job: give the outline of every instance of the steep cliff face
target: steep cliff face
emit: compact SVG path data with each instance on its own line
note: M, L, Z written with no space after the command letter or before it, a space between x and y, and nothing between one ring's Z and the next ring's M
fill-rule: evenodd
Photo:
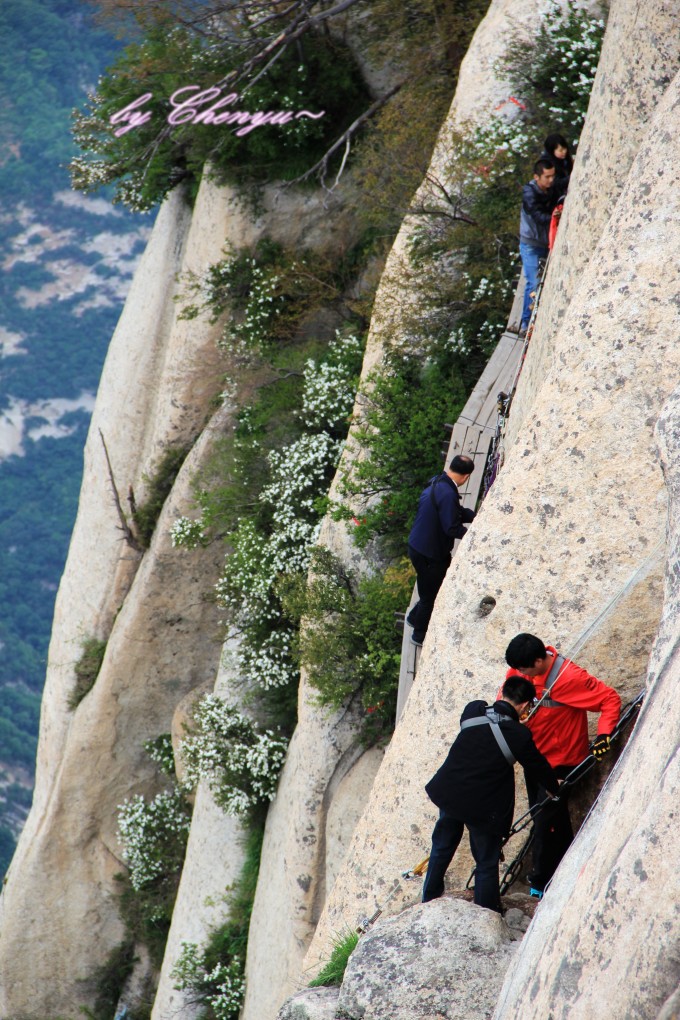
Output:
M215 344L220 327L205 320L185 321L174 298L186 292L188 273L200 277L210 264L220 260L225 244L237 248L254 243L265 231L276 240L328 246L328 226L331 219L342 237L351 227L317 196L266 191L259 215L235 202L232 191L203 182L192 215L180 193L173 194L163 206L109 350L87 444L79 513L58 599L43 706L35 803L7 879L1 902L0 969L0 1014L14 1018L70 1015L96 993L91 977L123 935L114 892L114 875L123 869L117 837L117 806L131 795L158 791L158 771L143 750L143 742L170 730L176 706L192 689L213 687L220 655L221 633L218 608L203 598L218 576L224 551L217 542L189 557L170 546L169 527L192 507L192 479L228 423L229 409L220 409L207 424L227 363ZM100 432L106 443L116 484L124 504L128 485L133 485L138 504L143 502L156 465L165 449L194 445L165 504L150 547L143 555L122 542ZM109 639L96 685L72 714L67 707L84 638ZM238 859L238 827L233 828L226 854ZM194 837L192 854L211 851L199 833Z
M315 693L302 678L299 702L299 720L281 777L278 794L268 816L258 890L253 911L248 948L246 998L242 1020L273 1018L281 1002L306 980L300 976L302 961L331 887L326 878L330 843L329 811L349 769L358 759L369 775L380 760L375 756L364 762L357 739L358 720L352 711L329 715L315 705ZM531 0L494 0L478 29L460 71L459 82L452 106L437 141L428 176L414 198L414 206L436 207L439 202L438 182L445 183L451 151L451 134L467 123L481 123L495 106L507 98L507 85L496 76L494 62L504 53L509 33L524 27L529 38L538 26L537 3ZM363 380L382 360L387 340L401 339L408 331L407 321L418 307L420 284L406 253L419 219L407 216L389 254L375 300L362 372ZM318 541L337 555L347 567L364 571L366 566L345 525L326 518ZM350 432L341 470L359 455ZM354 420L361 420L361 404L355 406ZM353 795L354 811L361 800ZM337 498L337 481L330 493Z
M678 851L676 807L680 778L680 723L673 699L680 667L678 652L679 463L680 394L675 389L657 424L657 442L669 497L668 546L665 601L659 631L651 651L645 704L634 735L582 832L564 861L509 973L495 1016L504 1020L546 1016L584 1020L605 1000L613 1015L656 1019L680 981L679 905L674 864ZM667 91L633 165L613 218L611 233L594 254L608 266L606 294L635 291L634 305L624 300L625 318L616 314L618 351L639 343L646 319L657 334L665 333L669 340L680 324L680 286L673 266L680 255L680 203L667 177L679 154L676 125L680 122L680 74ZM602 309L595 285L580 288L574 300L594 298ZM677 361L668 364L668 386L677 381ZM652 364L640 380L642 387L654 368ZM648 460L659 459L651 446ZM658 419L656 403L648 409Z
M515 438L553 357L553 342L566 310L625 183L643 135L651 117L680 66L680 12L674 2L644 5L628 0L612 0L600 62L591 95L587 119L579 143L570 190L545 283L529 351L514 403L508 433L511 441Z
M678 164L680 82L666 88L680 56L677 5L663 4L643 14L632 0L615 0L602 64L538 327L512 419L515 444L442 589L410 699L388 751L362 752L353 712L321 712L304 677L300 692L299 722L268 820L249 943L244 1020L272 1020L282 1000L315 972L336 933L383 905L395 877L426 855L434 814L421 788L442 759L470 697L493 698L504 672L503 651L518 630L532 630L566 651L578 647L578 660L629 696L640 688L659 619L659 563L665 536L666 492L652 432L679 369L678 205L671 168ZM216 326L180 320L172 300L182 287L177 274L202 272L220 257L225 240L238 248L266 233L289 244L326 247L330 230L352 233L352 222L314 196L267 190L258 216L232 203L229 191L204 184L192 216L177 193L163 207L107 360L88 445L79 516L58 601L44 704L35 802L0 902L0 1015L17 1020L69 1015L93 997L92 975L121 937L112 876L122 867L116 833L117 806L129 795L156 792L159 776L142 749L143 741L170 730L178 706L193 692L213 688L229 698L229 665L218 671L221 638L217 610L202 599L219 570L222 552L217 543L188 557L169 544L169 524L191 506L191 478L229 423L229 408L219 409L205 426L224 363L215 346ZM634 739L557 878L508 978L497 1016L544 1019L562 987L558 1016L591 1017L600 1000L592 968L609 958L599 947L598 928L609 930L625 963L607 970L616 1014L647 1017L672 994L678 971L660 964L661 940L675 917L669 900L619 897L619 888L663 890L677 839L664 817L677 786L677 735L668 691L675 672L675 529L665 619L653 657L650 697ZM174 989L171 973L184 941L201 942L218 918L221 896L241 864L240 826L225 817L200 788L153 1018L196 1014L189 996ZM417 202L437 202L436 180L445 180L452 131L482 120L508 96L494 69L510 35L522 25L529 38L538 26L539 0L493 0L461 70L460 84ZM150 549L142 555L121 542L99 430L106 439L116 484L142 498L154 466L167 447L194 444L163 511ZM383 357L386 338L406 334L409 313L418 306L419 280L404 268L415 221L408 217L399 233L378 291L364 365L364 377ZM106 656L94 688L72 714L66 704L84 637L108 638ZM367 570L345 527L325 519L320 541L350 567ZM659 429L672 497L678 486L673 444L678 430L677 395ZM657 983L655 994L628 994L635 966ZM456 884L467 879L471 860L462 850L450 870ZM610 147L618 168L608 189L597 189ZM631 103L644 138L622 140ZM496 601L491 614L479 612L485 595ZM639 951L629 948L634 931L643 931ZM344 462L358 455L350 437ZM539 973L527 991L527 973Z
M604 235L579 283L554 343L554 366L537 385L531 409L500 475L460 550L442 588L411 696L378 775L346 861L329 898L305 964L310 968L327 950L332 935L379 905L399 873L426 853L434 817L422 790L455 734L461 710L471 696L492 698L504 673L503 650L515 632L530 629L566 650L579 643L579 659L627 695L636 691L658 623L659 608L646 585L619 602L589 643L579 639L646 560L652 566L665 528L666 493L654 446L653 427L677 377L678 288L674 265L677 260L677 208L667 171L677 157L672 128L678 113L671 93L641 150ZM470 860L462 853L450 869L457 884L469 874ZM632 483L632 465L644 465L644 497ZM480 600L491 595L497 604L489 616L479 614ZM523 1017L547 1015L524 1001ZM577 181L568 201L579 208L580 195ZM565 901L557 886L554 895L558 911ZM654 737L648 736L648 754L655 755Z

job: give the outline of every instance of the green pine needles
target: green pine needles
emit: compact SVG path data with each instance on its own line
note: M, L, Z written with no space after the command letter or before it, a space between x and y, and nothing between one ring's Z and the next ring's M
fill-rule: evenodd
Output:
M248 184L297 178L314 164L369 101L360 73L345 45L329 36L309 33L281 55L261 78L219 90L231 71L238 67L243 54L238 47L174 25L158 24L148 29L143 41L129 45L90 95L88 110L75 115L74 139L84 154L73 159L70 168L73 188L89 192L108 184L114 187L114 199L139 212L154 206L182 181L190 198L195 195L205 164L209 164L211 176L221 182ZM273 111L291 116L287 123L233 124L200 122L210 103L196 106L193 116L176 108L183 100L215 88L215 102L233 94L236 98L219 113ZM112 118L129 108L128 118L111 123ZM314 117L295 115L308 110ZM176 116L176 123L168 123L168 117Z

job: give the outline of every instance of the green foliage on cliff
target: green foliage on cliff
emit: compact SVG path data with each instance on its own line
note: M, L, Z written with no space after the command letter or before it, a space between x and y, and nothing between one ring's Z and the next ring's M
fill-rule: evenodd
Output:
M220 535L231 550L215 592L229 626L239 637L239 674L267 709L267 719L288 732L294 722L294 693L299 671L293 655L294 627L282 614L278 585L282 577L304 576L325 505L324 501L346 434L361 363L362 341L348 326L334 336L333 324L342 322L338 298L348 283L342 258L335 266L305 252L290 253L266 240L255 248L227 258L208 272L202 307L190 306L185 313L217 316L230 307L220 343L230 354L235 372L226 396L239 407L234 428L217 444L214 456L195 482L199 518L178 520L171 532L175 545L203 544ZM293 709L284 719L279 713Z
M75 139L87 156L76 158L71 165L73 186L87 192L112 183L117 199L136 211L154 207L179 181L185 181L190 192L194 194L207 161L212 175L221 182L252 183L271 179L288 180L303 174L324 152L333 136L341 132L368 101L361 77L345 45L326 36L311 33L286 52L257 80L252 80L241 96L236 89L219 85L240 62L240 48L213 42L208 46L200 34L165 25L151 28L142 42L131 44L99 84L87 112L76 117ZM229 123L201 122L200 116L221 100L227 103L214 113L225 118L240 111L253 113L278 112L290 122L255 125L246 118ZM149 119L127 130L128 122L110 124L110 118L144 96L149 97L136 114ZM179 113L176 106L193 96L212 96ZM308 110L314 117L296 115ZM175 115L179 122L167 123Z
M308 987L341 986L349 958L359 942L359 932L349 930L344 934L339 934L334 937L333 948L329 959L316 978L309 983Z
M161 457L159 462L151 475L145 478L147 489L146 497L142 503L135 507L132 515L136 528L136 534L144 549L149 547L156 525L164 504L170 492L188 452L187 446L168 448Z
M369 744L390 735L394 724L402 638L395 626L395 613L403 610L410 598L414 577L410 563L404 559L381 574L357 579L327 550L317 546L312 555L309 580L305 577L293 577L284 588L283 608L299 627L296 645L300 663L305 668L308 681L317 691L319 703L335 710L345 705L355 703L361 706L363 722L361 736Z
M106 649L107 642L94 638L89 638L83 642L81 655L74 669L76 681L68 699L68 707L73 711L85 696L93 687L100 670Z

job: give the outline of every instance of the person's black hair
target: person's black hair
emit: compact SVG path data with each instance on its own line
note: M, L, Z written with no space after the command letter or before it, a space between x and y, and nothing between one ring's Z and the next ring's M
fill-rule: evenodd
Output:
M507 679L503 685L502 692L504 698L514 705L519 705L531 701L536 698L536 689L534 684L529 679L522 677L515 676Z
M568 142L562 134L556 133L550 135L545 139L544 146L545 151L554 157L554 152L556 147L559 146L566 148L568 156L570 155L570 150Z
M541 158L534 163L533 174L540 177L545 170L556 169L556 165L552 158Z
M510 668L519 669L523 667L530 668L534 666L536 659L543 659L547 654L546 647L540 639L528 633L520 633L511 640L506 650L505 659Z
M465 455L455 455L450 463L449 468L453 472L463 475L470 475L474 469L474 463L473 459Z

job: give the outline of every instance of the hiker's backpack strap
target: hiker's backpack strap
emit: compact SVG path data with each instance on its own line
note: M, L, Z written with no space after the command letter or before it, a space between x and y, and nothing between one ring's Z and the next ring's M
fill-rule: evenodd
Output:
M548 695L558 677L565 662L565 658L561 654L557 653L555 659L546 679L544 690L544 694L540 699L540 707L552 708L555 707L566 707L558 701L551 699Z
M514 766L516 760L501 730L500 723L502 717L492 708L488 706L484 716L477 717L465 720L461 724L461 729L479 725L490 724L492 732L504 757L510 766Z

